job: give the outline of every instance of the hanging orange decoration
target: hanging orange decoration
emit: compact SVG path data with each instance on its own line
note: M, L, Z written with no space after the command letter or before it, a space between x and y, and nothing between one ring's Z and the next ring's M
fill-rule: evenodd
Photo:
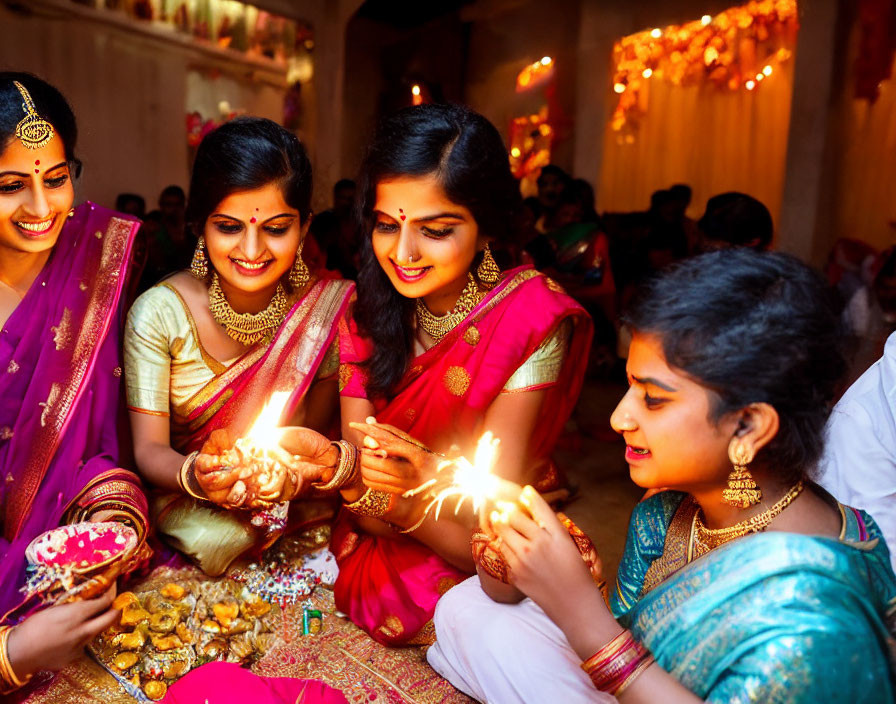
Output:
M708 15L684 24L646 30L624 37L615 43L613 51L614 71L610 85L619 98L610 124L615 131L632 130L637 126L637 118L646 108L645 81L650 80L665 80L677 86L709 83L723 90L758 90L760 83L774 73L775 67L791 59L798 29L797 0L752 0L746 4L731 8L713 16Z

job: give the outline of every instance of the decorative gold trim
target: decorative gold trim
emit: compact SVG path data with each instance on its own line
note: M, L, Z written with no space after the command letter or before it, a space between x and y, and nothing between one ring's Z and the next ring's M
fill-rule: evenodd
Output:
M73 327L79 331L72 350L68 376L63 383L55 382L41 416L41 431L35 433L33 444L35 448L22 475L21 488L10 496L4 533L9 540L17 535L60 441L60 433L67 417L79 395L82 383L101 346L97 344L110 323L119 300L119 289L131 240L131 233L137 225L134 221L113 217L109 221L107 236L103 242L99 265L96 269L89 301L86 305L83 321ZM53 398L53 389L58 388L57 397Z
M163 417L170 417L170 413L166 412L162 412L144 409L132 406L127 406L127 410L135 412L152 416Z
M49 329L54 333L54 344L57 351L64 349L70 342L72 337L71 330L71 310L67 307L65 307L59 322L57 326L53 326Z
M223 374L229 367L215 358L206 350L199 335L195 320L186 302L176 288L169 283L163 282L158 285L170 290L176 297L183 308L201 356L208 368L217 376Z

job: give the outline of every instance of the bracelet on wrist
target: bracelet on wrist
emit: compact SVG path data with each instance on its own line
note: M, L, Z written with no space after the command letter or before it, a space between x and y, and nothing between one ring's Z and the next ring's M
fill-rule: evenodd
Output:
M391 505L393 495L388 492L367 488L364 494L358 500L344 505L346 509L358 515L381 519L388 511Z
M325 483L317 482L312 485L317 491L328 491L341 489L352 484L357 480L359 473L357 448L350 442L343 440L330 442L337 450L339 455L333 476Z
M195 462L200 452L194 451L187 456L182 464L178 474L178 483L182 491L186 494L198 500L209 501L208 496L196 479L195 474Z
M582 663L581 667L589 676L597 689L615 696L622 692L627 687L654 662L654 658L645 647L636 640L630 631L625 630Z
M9 659L8 648L8 640L13 628L3 625L0 629L0 694L7 694L22 687L30 681L32 675L30 674L22 680L16 674L13 669Z

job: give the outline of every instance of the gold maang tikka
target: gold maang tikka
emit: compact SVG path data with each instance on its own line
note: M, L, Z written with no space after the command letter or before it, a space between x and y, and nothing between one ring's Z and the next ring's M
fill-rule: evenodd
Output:
M41 117L37 112L33 101L27 89L19 81L14 81L15 86L22 96L24 102L22 106L26 116L17 124L15 135L26 148L33 150L43 147L54 137L55 133L52 125Z

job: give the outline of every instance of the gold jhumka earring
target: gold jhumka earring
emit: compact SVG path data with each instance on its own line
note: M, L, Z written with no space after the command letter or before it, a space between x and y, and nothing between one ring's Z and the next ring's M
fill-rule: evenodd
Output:
M289 283L295 290L299 291L305 287L310 280L310 272L302 257L302 247L300 247L297 253L295 261L289 273L288 278Z
M52 125L41 117L37 112L33 101L27 89L18 81L13 82L24 100L22 106L25 116L16 126L16 136L26 148L33 150L43 147L54 137L55 133Z
M727 488L723 490L723 501L729 505L744 509L759 503L762 497L762 493L749 470L748 466L753 458L753 453L742 443L734 439L729 446L729 459L733 465L733 469L729 475Z
M208 262L204 237L200 235L194 252L190 268L191 275L204 282L208 276L209 272Z
M483 255L482 260L477 269L477 276L482 283L493 287L500 279L501 275L501 271L493 257L488 242L483 251Z

